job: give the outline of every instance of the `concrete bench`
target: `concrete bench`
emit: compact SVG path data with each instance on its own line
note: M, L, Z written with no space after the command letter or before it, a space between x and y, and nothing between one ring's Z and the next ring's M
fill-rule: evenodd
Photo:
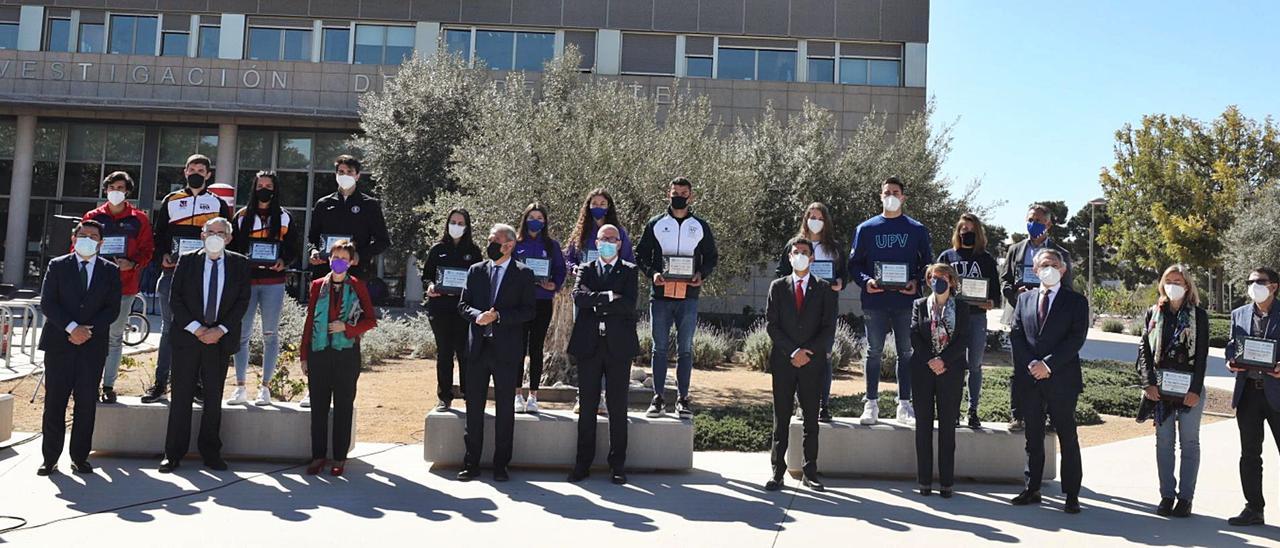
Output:
M820 424L818 468L823 475L910 478L916 477L915 429L892 420L882 420L876 425L864 426L855 418L835 418L831 423ZM1009 482L1023 482L1026 458L1024 432L1009 432L1004 423L983 423L983 429L956 428L955 474L958 480ZM787 463L790 474L799 477L803 465L803 425L799 417L791 421ZM1051 481L1056 475L1058 458L1055 434L1046 436L1046 461L1043 478ZM935 430L935 452L937 435Z
M221 431L223 457L234 458L276 460L308 460L311 455L310 421L312 410L300 407L295 403L277 403L270 406L259 407L254 405L223 405ZM92 444L94 452L106 454L157 456L163 453L169 414L168 403L142 404L137 397L121 397L118 404L98 404L96 414L96 421ZM202 408L197 404L193 408L190 452L197 455L197 441ZM353 417L352 432L352 448L355 444L355 421Z
M694 431L692 421L672 417L648 418L641 413L631 413L628 425L628 447L626 465L628 470L687 470L692 468ZM577 416L568 411L543 411L537 414L516 414L514 427L512 466L558 468L569 469L574 465L577 441ZM465 413L456 409L442 412L431 411L425 418L424 459L436 465L455 467L461 465L464 454ZM605 466L609 443L608 426L609 417L598 417L595 467ZM486 411L482 464L490 466L494 447L495 423L493 409Z
M13 430L15 398L9 394L0 394L0 442L7 441L12 435Z

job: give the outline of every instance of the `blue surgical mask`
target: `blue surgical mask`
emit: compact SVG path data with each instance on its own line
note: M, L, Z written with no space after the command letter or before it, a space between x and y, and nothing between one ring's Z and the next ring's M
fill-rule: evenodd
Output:
M931 283L932 292L936 294L941 294L947 292L949 288L949 285L948 281L942 278L934 278Z
M607 215L608 209L603 207L591 207L590 212L591 216L596 220L603 219Z
M544 221L533 219L528 219L526 223L527 228L529 232L534 233L541 232L544 227Z
M1048 226L1043 223L1033 221L1027 223L1027 230L1030 238L1037 239L1046 232Z
M610 259L616 256L618 252L618 244L611 242L599 242L597 248L600 257L606 259Z

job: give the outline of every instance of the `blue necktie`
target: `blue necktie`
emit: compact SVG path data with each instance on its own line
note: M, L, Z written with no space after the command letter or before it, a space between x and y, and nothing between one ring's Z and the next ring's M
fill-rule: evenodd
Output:
M494 265L491 272L490 303L490 307L496 305L496 297L498 293L500 276L502 266Z

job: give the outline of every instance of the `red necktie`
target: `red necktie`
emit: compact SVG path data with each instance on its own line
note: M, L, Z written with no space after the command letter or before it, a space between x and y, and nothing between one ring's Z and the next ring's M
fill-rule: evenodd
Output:
M1041 292L1038 309L1038 327L1042 330L1049 308L1049 300L1050 290L1045 289Z
M804 296L804 289L803 280L798 280L796 283L795 297L795 301L797 312L801 312L803 308Z

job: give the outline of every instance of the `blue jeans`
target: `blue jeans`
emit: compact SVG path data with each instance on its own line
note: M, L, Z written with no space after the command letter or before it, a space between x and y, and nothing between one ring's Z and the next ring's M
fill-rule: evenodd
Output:
M1191 501L1194 496L1200 460L1200 445L1199 441L1200 425L1205 401L1201 399L1194 408L1180 409L1165 419L1156 429L1156 454L1161 498L1177 498ZM1177 479L1174 474L1175 458L1175 437L1179 443L1181 451L1181 466Z
M157 296L157 307L160 312L161 321L160 326L160 339L157 354L155 376L155 386L166 387L168 383L172 359L172 350L170 340L170 327L173 320L171 308L169 304L173 275L173 271L167 270L162 273L157 282L156 290Z
M982 362L984 358L987 335L987 315L985 310L980 310L971 314L970 319L970 338L967 345L968 377L968 388L969 392L968 407L969 412L976 412L978 408L982 384Z
M110 325L108 335L108 352L103 371L102 382L102 387L113 387L117 377L122 358L123 336L135 296L129 295L121 297L121 309L115 320Z
M653 345L651 356L651 364L653 376L653 387L655 394L661 396L665 388L670 342L670 330L673 324L676 328L678 356L677 365L677 382L680 399L688 397L693 363L692 353L694 333L697 323L697 299L670 300L652 299L650 309Z
M911 399L911 390L909 365L912 352L910 332L912 308L880 310L864 310L866 335L868 343L868 352L865 369L866 383L866 400L877 400L883 349L889 332L894 333L897 356L896 370L900 401L907 401Z
M263 368L262 385L268 384L276 369L280 349L279 328L285 292L285 284L251 285L248 309L242 320L239 350L234 358L237 385L244 385L246 381L249 357L249 343L254 322L255 311L260 310L262 318L261 324L263 337Z

